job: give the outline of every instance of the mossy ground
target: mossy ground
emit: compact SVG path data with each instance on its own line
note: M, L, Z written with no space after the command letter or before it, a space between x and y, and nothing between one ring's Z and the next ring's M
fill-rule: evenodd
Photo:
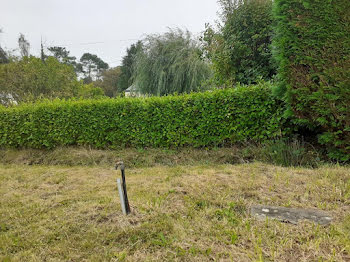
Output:
M54 166L0 165L0 261L350 261L350 168L335 166L326 166L316 169L278 167L259 163L246 164L159 166L144 168L127 168L127 185L132 214L126 217L122 215L116 189L116 179L120 174L111 167L103 166L88 167L80 166ZM320 226L307 222L302 223L297 226L270 220L258 221L248 215L251 204L263 204L307 208L316 208L330 212L335 219L331 226Z

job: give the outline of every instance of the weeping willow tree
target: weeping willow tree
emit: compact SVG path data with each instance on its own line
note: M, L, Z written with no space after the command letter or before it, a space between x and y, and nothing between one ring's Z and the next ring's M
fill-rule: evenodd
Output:
M210 68L207 63L201 59L201 54L199 42L193 38L190 32L178 29L172 30L171 28L168 32L162 35L153 35L147 36L143 42L142 48L138 52L135 59L135 68L133 76L133 80L134 85L141 93L161 96L176 93L186 93L203 89L203 83L210 77L211 73Z

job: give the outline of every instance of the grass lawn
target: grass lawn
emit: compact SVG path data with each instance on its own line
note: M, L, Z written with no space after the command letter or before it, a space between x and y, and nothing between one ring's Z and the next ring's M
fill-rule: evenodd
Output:
M120 176L120 172L107 167L0 165L0 261L350 261L350 168L333 166L315 169L285 168L258 163L230 165L161 166L126 169L128 192L133 214L126 217L122 215L116 188L116 178ZM333 216L334 220L331 226L319 226L305 221L297 226L270 220L259 221L249 216L249 207L253 204L264 204L291 207L315 208L327 211Z

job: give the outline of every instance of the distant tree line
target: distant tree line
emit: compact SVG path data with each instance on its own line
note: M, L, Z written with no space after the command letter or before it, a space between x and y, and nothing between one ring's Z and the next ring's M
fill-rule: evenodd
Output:
M85 53L78 62L74 56L70 56L70 52L66 48L58 46L48 47L45 51L42 45L40 57L30 56L30 44L23 34L19 35L18 42L19 55L7 54L0 46L0 104L8 105L13 102L17 103L33 101L46 98L50 99L57 98L95 98L105 96L105 91L93 83L101 78L103 74L110 66L97 56L89 53Z
M14 95L19 101L41 97L77 97L77 91L67 92L67 86L89 85L89 88L98 88L102 90L101 94L110 97L120 96L131 86L142 94L159 96L177 93L186 93L216 88L231 87L238 83L247 84L253 84L263 80L273 80L276 74L276 65L273 61L271 44L273 33L272 0L218 0L221 7L220 23L216 26L207 24L204 32L199 39L194 37L187 30L169 29L167 33L149 35L133 44L128 48L120 66L112 68L95 54L84 53L79 60L64 47L58 46L52 46L45 49L41 46L41 63L30 55L30 44L22 33L18 40L20 56L9 58L0 48L0 63L10 63L0 67L3 83L0 87L0 93L9 93L11 90L23 90L19 93L29 93L25 99L19 99L18 91ZM47 75L51 72L68 72L67 75L76 77L70 85L63 81L61 85L55 82L56 77ZM25 72L30 69L28 65L32 63L31 70L41 76L30 80L33 74ZM43 75L42 68L56 66ZM26 83L21 83L21 78L17 76L21 74L23 79L29 79ZM50 86L55 87L51 92L47 90ZM58 63L53 63L52 58L56 59ZM37 91L32 92L29 86ZM86 91L84 97L88 97ZM52 84L46 83L45 79Z
M198 41L189 32L171 28L167 33L160 35L150 35L129 48L121 66L121 91L133 84L137 87L140 93L158 95L165 95L173 93L185 93L215 88L232 87L237 84L254 84L263 80L270 81L275 78L277 66L273 58L271 45L273 37L273 27L272 0L219 0L221 10L220 23L215 26L207 24L204 32Z

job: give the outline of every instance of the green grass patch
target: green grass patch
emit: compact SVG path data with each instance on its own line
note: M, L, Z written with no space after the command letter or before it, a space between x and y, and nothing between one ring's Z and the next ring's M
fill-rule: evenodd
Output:
M348 261L350 252L350 218L349 213L350 169L346 167L326 166L317 169L295 168L286 168L258 163L234 165L215 165L157 166L146 168L127 168L128 192L133 213L129 216L122 216L115 181L120 174L110 167L97 166L93 167L74 166L70 167L39 165L35 166L15 165L0 165L0 261L193 261L231 260L242 261ZM318 208L329 212L334 218L333 225L326 227L306 222L297 226L271 220L258 221L248 215L251 204L264 204L308 208Z

